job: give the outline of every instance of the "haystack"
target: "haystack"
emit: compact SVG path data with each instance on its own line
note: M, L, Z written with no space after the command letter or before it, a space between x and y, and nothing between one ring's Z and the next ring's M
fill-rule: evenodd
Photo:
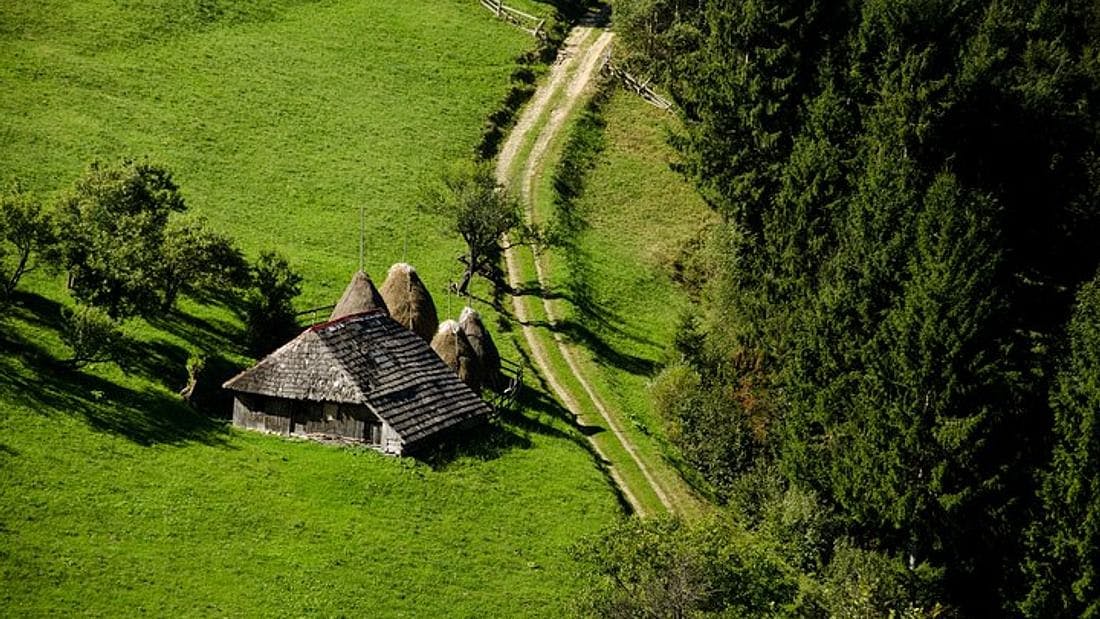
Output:
M397 263L390 268L386 279L380 289L380 294L389 310L391 317L426 341L431 342L438 328L438 317L434 302L426 287L413 267L404 263Z
M356 272L330 316L330 321L355 314L378 310L389 312L386 304L368 275L361 270Z
M455 320L445 320L439 327L431 342L431 348L435 351L448 367L455 371L460 379L476 392L481 387L480 370L477 357L465 333Z
M500 376L501 362L499 353L478 312L470 307L465 307L461 313L459 323L461 329L465 334L477 359L480 371L481 384L492 389L496 390L500 383Z

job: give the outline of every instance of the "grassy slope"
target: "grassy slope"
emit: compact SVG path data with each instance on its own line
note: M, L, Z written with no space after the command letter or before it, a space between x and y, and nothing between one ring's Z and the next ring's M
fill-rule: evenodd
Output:
M57 335L60 306L69 302L60 278L36 272L5 319L0 341L0 569L2 614L76 610L112 614L141 607L164 615L198 610L221 614L337 612L406 615L559 614L574 587L564 548L614 517L620 507L576 431L559 420L561 412L532 393L532 407L506 424L491 447L436 468L366 453L234 432L179 405L169 391L179 387L189 351L234 352L239 326L227 310L186 301L177 316L129 327L143 346L128 358L125 372L109 366L68 374L54 360L64 354ZM32 189L48 196L68 185L90 159L146 154L174 169L192 209L239 239L250 254L272 245L287 253L307 279L304 305L333 303L355 263L358 205L367 204L368 270L380 277L408 242L408 260L416 264L434 291L457 272L458 241L438 237L439 222L415 213L416 189L444 162L472 151L483 118L503 94L514 55L531 43L525 36L482 15L477 5L456 0L391 3L217 1L0 3L0 175L21 176ZM459 302L436 297L442 312L457 313ZM518 349L503 335L502 352L516 358Z
M668 167L674 154L664 138L673 117L619 89L604 108L606 146L595 168L587 174L584 193L578 200L578 210L587 224L571 261L582 273L571 273L564 256L551 254L553 287L569 291L572 276L583 282L591 305L583 312L566 297L555 302L566 317L566 332L587 352L593 385L615 409L625 414L633 425L631 433L642 452L672 454L665 440L661 420L654 415L648 395L648 382L668 359L679 315L690 304L686 296L668 276L667 262L677 249L711 220L712 215L689 185ZM670 485L688 516L698 511L702 506L678 484ZM543 174L540 183L541 204L549 204L553 189L550 174ZM677 475L666 467L660 467L660 476Z
M458 268L452 257L461 249L457 239L439 243L440 222L416 212L417 188L434 177L440 165L471 153L485 115L503 94L514 56L531 43L528 36L495 20L479 6L457 0L437 2L299 2L267 20L268 10L241 24L214 24L137 43L130 36L147 18L138 10L109 18L114 2L50 3L21 29L10 26L15 11L34 12L19 3L0 4L0 23L9 23L0 46L0 79L7 85L0 97L0 175L22 177L33 190L49 192L68 186L93 157L148 156L172 168L194 212L208 216L216 226L236 235L250 253L277 244L308 275L304 302L322 304L339 294L358 258L358 207L367 209L368 271L381 277L392 262L402 257L407 233L408 260L420 268L434 291ZM112 27L92 28L113 18ZM85 30L70 31L70 24L84 25Z

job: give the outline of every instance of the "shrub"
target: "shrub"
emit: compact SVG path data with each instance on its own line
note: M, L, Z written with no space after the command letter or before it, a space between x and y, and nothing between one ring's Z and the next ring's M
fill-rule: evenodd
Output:
M17 184L0 199L0 303L14 291L22 276L36 268L34 257L50 250L55 244L57 240L52 214L44 208L40 202L24 191Z
M265 251L252 268L252 284L245 301L246 336L250 352L257 357L265 354L284 342L298 329L292 300L299 295L302 277L292 270L286 258L274 251Z
M79 304L74 310L63 310L64 327L61 334L64 343L72 349L74 355L66 362L75 367L81 367L87 364L112 361L116 363L125 342L125 338L118 323L100 308Z

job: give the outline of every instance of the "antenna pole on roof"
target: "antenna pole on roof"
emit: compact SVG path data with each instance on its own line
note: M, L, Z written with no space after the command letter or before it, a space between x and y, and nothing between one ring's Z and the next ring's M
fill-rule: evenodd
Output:
M359 211L360 216L359 255L359 271L364 271L365 234L364 206L361 205Z
M402 263L408 263L407 254L408 245L409 227L409 223L407 217L405 220L404 239L403 244Z

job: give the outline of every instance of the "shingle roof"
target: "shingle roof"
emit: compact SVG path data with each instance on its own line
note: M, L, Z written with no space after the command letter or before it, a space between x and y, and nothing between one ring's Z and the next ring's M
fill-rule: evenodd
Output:
M489 413L489 407L453 373L424 341L381 311L350 316L312 327L252 367L226 382L224 388L236 391L291 399L366 404L393 428L407 445L471 418Z

